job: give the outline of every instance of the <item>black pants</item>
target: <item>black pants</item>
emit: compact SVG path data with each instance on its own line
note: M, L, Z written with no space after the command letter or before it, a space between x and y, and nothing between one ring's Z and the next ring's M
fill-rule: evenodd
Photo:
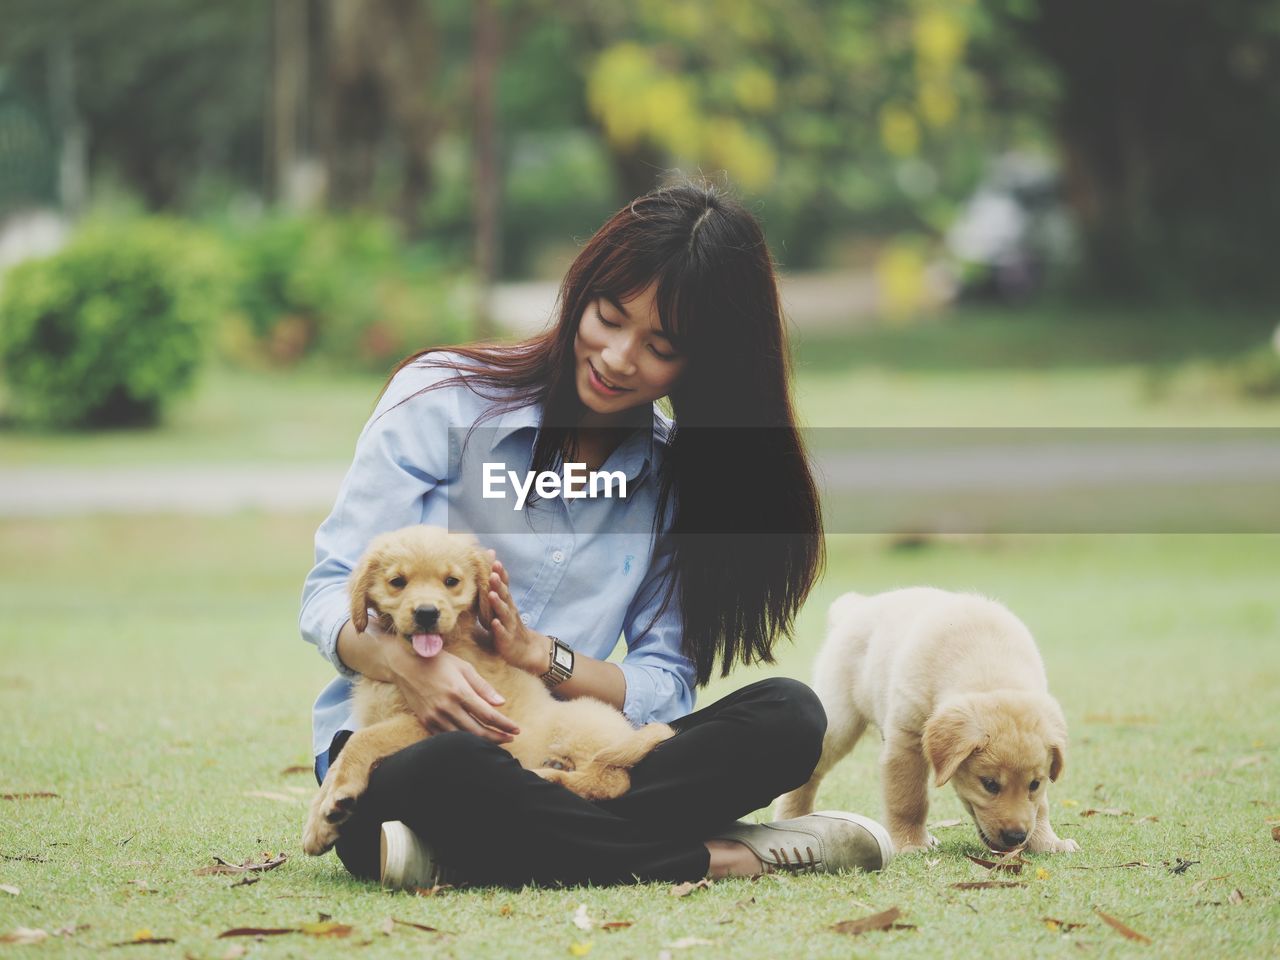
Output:
M440 733L391 755L376 767L355 814L343 827L336 852L351 874L375 880L379 874L380 824L399 819L432 847L453 881L493 885L613 883L693 880L706 876L709 855L702 842L740 818L808 781L820 755L827 718L815 694L804 684L782 677L754 683L703 709L671 723L678 735L663 743L633 769L631 791L610 801L590 802L524 769L503 748L467 732Z

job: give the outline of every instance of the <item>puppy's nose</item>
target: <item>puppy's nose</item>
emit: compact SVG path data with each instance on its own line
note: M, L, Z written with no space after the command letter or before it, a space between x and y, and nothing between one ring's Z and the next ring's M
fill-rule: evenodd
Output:
M433 605L424 605L414 608L414 619L416 624L425 629L431 629L435 627L439 619L439 609Z
M1000 830L1000 836L1002 843L1011 848L1022 844L1026 839L1027 835L1026 831L1020 830Z

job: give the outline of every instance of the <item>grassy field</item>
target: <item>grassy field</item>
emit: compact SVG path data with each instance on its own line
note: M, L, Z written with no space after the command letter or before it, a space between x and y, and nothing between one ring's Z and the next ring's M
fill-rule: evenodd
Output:
M54 792L57 798L0 799L0 935L19 927L75 931L30 947L0 947L14 956L78 956L149 933L174 943L135 948L154 957L232 958L237 942L253 957L338 957L366 945L379 956L526 957L827 957L878 954L909 957L1048 956L1273 957L1280 914L1277 893L1280 737L1280 536L1008 537L901 544L875 537L833 537L828 575L801 620L798 645L785 649L775 672L804 678L819 636L825 606L840 590L926 583L986 591L1007 601L1036 632L1073 734L1065 777L1051 791L1056 826L1084 848L1071 857L1036 857L1013 888L968 891L952 884L991 878L964 856L982 851L970 825L937 827L943 846L932 855L899 859L882 873L722 882L678 900L661 884L641 888L447 891L430 898L390 893L350 880L334 857L307 859L297 844L312 778L289 768L308 765L309 706L329 667L295 636L296 601L317 516L243 516L213 520L165 518L0 522L0 707L6 722L0 745L0 793ZM879 809L874 745L868 741L824 785L821 804L873 813ZM324 915L354 928L341 940L294 933L261 940L218 940L218 934L234 927L298 927ZM283 850L289 859L251 885L233 885L238 877L195 875L216 856L236 863ZM912 928L850 937L829 928L894 906ZM938 790L930 819L943 822L963 816L952 793ZM594 921L626 921L630 927L582 931L572 921L581 904ZM703 694L703 702L770 671L741 671ZM1132 944L1104 923L1097 910L1114 916L1152 941ZM389 918L435 927L437 934L398 924L383 932Z

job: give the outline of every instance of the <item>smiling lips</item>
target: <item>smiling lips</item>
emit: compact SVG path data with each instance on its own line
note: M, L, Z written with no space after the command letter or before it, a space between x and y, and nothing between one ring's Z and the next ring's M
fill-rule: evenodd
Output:
M594 385L606 392L611 393L615 393L630 392L628 388L624 388L613 384L600 375L592 364L588 360L588 366L591 373Z

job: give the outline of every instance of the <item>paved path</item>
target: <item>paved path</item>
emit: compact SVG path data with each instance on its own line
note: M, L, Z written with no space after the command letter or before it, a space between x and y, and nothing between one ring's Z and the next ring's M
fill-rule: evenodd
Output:
M827 495L840 497L862 493L1028 493L1127 490L1144 486L1154 490L1201 489L1218 485L1248 485L1280 503L1280 431L1251 431L1248 439L1226 440L1216 431L1206 433L1214 442L1149 442L1118 445L1081 440L986 444L955 449L909 449L854 451L816 457L816 469ZM275 466L247 465L74 468L50 467L0 468L0 516L59 516L98 513L179 513L221 515L252 509L275 512L322 512L331 507L347 464Z
M875 321L880 299L875 277L868 273L815 273L781 277L780 292L786 317L798 328L807 331L838 331L868 326ZM516 334L529 334L545 327L554 312L558 288L555 282L501 283L492 292L491 307L496 323L503 329Z

